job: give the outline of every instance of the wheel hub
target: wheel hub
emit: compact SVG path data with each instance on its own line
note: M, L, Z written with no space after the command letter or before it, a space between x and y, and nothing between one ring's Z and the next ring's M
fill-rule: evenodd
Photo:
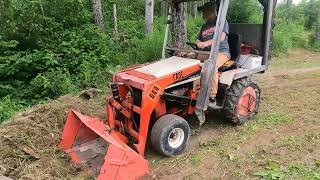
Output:
M177 148L182 145L184 140L184 135L185 137L183 129L179 128L174 128L170 133L168 138L168 142L171 147L173 148Z
M256 108L256 94L255 90L251 87L247 87L243 92L243 93L240 99L239 100L237 108L238 114L242 116L247 116L254 112Z

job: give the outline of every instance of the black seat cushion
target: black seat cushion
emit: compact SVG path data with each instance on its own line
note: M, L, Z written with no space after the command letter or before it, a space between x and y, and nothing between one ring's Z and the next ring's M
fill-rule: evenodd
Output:
M241 42L240 35L231 33L228 36L228 41L230 49L231 59L232 60L237 61L238 57L239 58L241 51Z
M230 33L228 36L228 41L230 49L231 58L230 61L235 61L236 63L240 55L241 51L241 40L239 35L237 34ZM225 66L225 65L219 68L219 71L223 72L231 70L237 68L236 64L234 62L234 65L229 66Z

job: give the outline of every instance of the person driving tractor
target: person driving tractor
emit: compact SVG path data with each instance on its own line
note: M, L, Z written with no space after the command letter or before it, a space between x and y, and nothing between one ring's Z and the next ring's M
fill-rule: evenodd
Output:
M205 51L210 51L212 46L215 42L213 41L213 37L216 29L217 13L216 8L217 10L217 6L215 2L207 2L209 3L205 3L202 7L198 8L199 11L202 11L203 15L203 19L205 20L205 24L202 27L198 36L197 40L195 44L197 45L198 49L201 49ZM218 69L231 58L229 44L228 42L229 26L228 22L226 20L221 36L219 52L218 57L216 62L216 66L212 83L212 87L211 90L209 107L212 107L216 106L216 100L215 100L218 90L218 86L219 78Z

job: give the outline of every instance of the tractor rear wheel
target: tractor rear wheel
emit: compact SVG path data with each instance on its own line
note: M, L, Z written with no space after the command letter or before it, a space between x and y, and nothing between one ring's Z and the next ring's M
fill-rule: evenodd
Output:
M189 139L190 128L189 125L185 119L179 116L171 114L168 114L163 116L157 120L152 129L150 138L152 146L162 155L171 157L176 156L180 154L186 149Z
M257 84L251 81L247 78L243 78L233 82L231 86L228 90L227 92L225 105L224 109L226 113L226 117L232 122L238 124L242 124L247 122L252 119L257 115L259 107L260 101L260 93L261 93L260 89Z

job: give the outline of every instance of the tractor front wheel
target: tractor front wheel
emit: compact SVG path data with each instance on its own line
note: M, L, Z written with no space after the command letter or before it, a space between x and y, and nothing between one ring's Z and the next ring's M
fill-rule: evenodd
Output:
M227 118L234 123L238 124L242 124L254 118L258 112L258 110L260 102L260 93L261 93L260 89L257 84L251 81L247 78L243 78L233 82L231 86L227 92L227 95L224 109L226 113Z
M156 150L162 155L171 157L176 156L180 154L186 149L189 139L190 128L186 120L183 118L179 116L171 114L168 114L163 116L157 120L152 129L151 134L151 143Z

